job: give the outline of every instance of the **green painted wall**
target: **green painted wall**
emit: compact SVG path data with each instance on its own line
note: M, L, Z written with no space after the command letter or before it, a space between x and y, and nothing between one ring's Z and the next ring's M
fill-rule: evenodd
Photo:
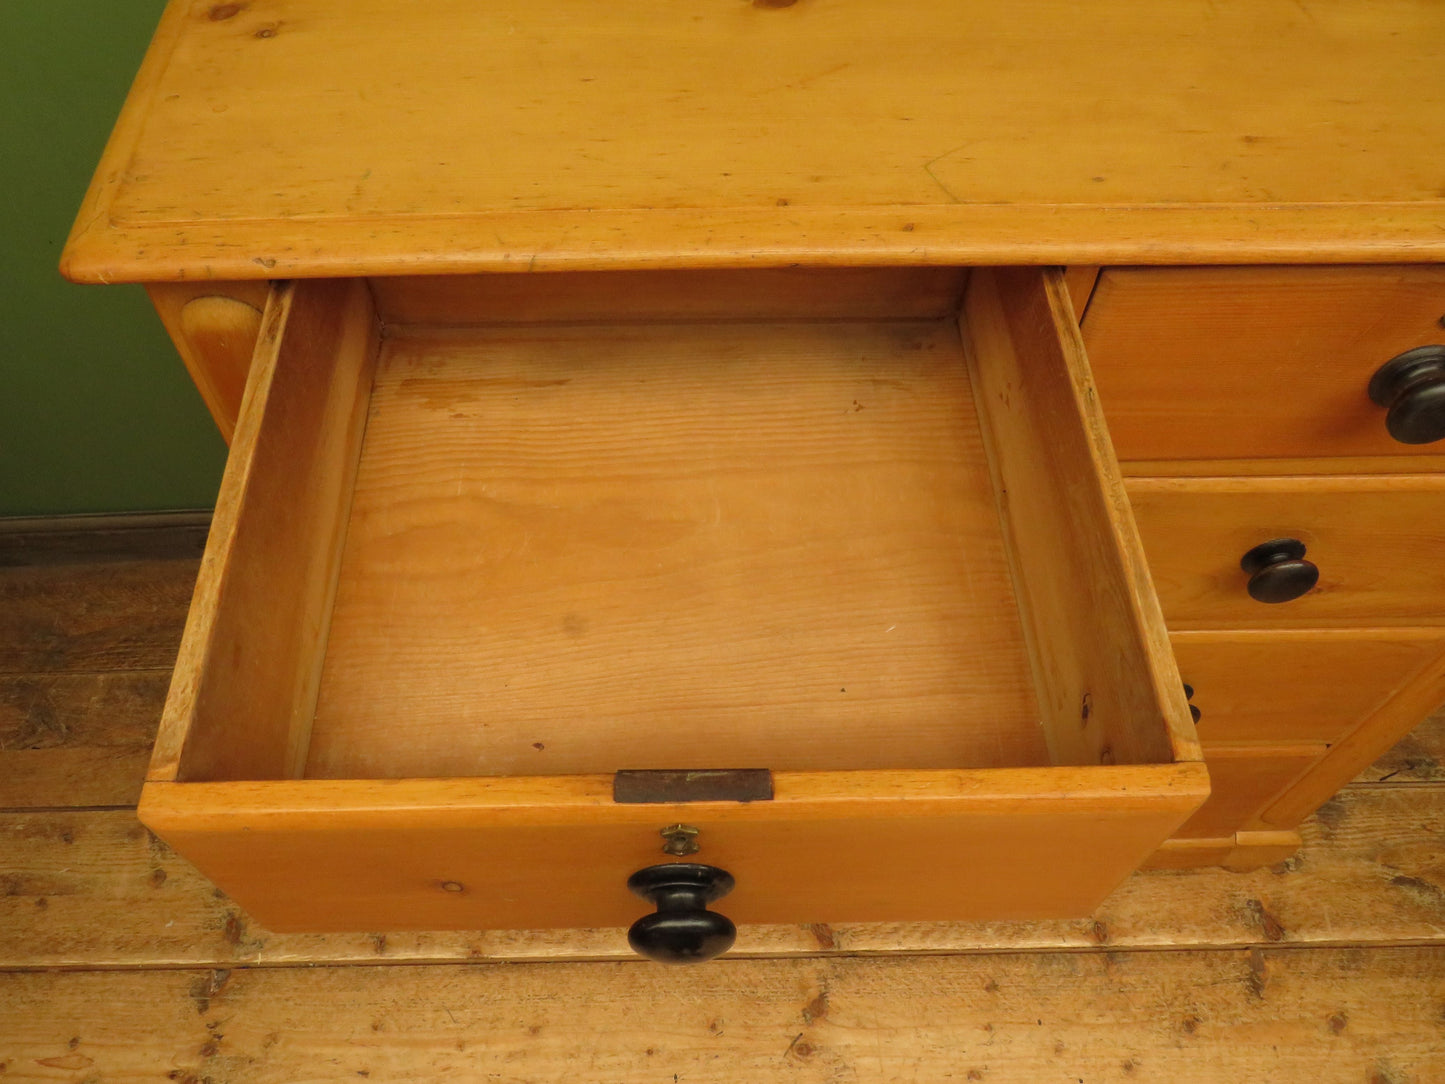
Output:
M204 508L213 505L226 450L140 287L70 286L55 271L62 246L119 107L160 14L164 0L0 0L0 39L7 43L0 81L0 378L0 516L85 512Z

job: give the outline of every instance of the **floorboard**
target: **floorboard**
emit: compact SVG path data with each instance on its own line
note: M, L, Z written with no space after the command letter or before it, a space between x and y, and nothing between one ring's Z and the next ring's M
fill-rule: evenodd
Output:
M0 567L0 675L169 669L174 663L198 565L195 560L161 559L157 560L78 562Z
M628 963L0 974L0 1022L7 1082L145 1080L263 1084L305 1081L566 1081L570 1084L615 1084L620 1081L768 1082L1109 1081L1226 1084L1247 1080L1350 1084L1445 1080L1445 949L1332 950L1276 949L1209 952L1011 954L879 959L731 960L689 970Z
M135 806L139 794L171 672L167 669L77 674L0 675L0 809L52 807Z
M617 929L282 936L263 930L137 823L133 809L196 572L197 522L135 520L114 526L59 524L42 539L0 528L0 1075L7 1081L178 1081L184 1084L321 1080L728 1081L1286 1081L1430 1084L1445 1077L1445 712L1428 721L1307 822L1301 852L1270 870L1138 873L1091 918L1064 923L888 924L743 928L735 954L705 968L672 970L634 960Z
M1358 783L1388 783L1401 784L1412 783L1445 784L1445 711L1440 711L1419 726L1357 778Z

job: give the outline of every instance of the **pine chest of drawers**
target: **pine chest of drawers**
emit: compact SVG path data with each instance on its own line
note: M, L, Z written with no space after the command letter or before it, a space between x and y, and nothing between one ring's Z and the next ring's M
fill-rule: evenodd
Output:
M1434 144L1442 118L1439 8L1405 1L1311 13L1283 0L1236 5L888 4L854 0L641 4L174 0L167 10L73 231L62 268L76 281L144 283L232 450L140 816L272 928L305 930L625 924L646 909L627 888L690 920L733 883L726 910L741 922L1083 915L1141 864L1265 863L1290 852L1299 820L1445 696L1442 422L1445 221Z

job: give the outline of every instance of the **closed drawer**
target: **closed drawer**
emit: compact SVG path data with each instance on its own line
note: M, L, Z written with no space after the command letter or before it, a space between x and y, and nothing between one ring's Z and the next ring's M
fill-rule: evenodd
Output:
M1388 435L1384 412L1366 393L1373 373L1390 359L1415 347L1445 343L1445 266L1106 269L1100 276L1083 322L1085 339L1119 456L1124 460L1286 459L1328 457L1395 457L1411 454L1445 455L1443 444L1404 445Z
M1199 709L1198 734L1205 743L1238 743L1337 742L1445 653L1445 629L1175 631L1171 637L1183 681L1193 690L1192 703Z
M1441 625L1445 617L1445 475L1268 478L1129 478L1127 487L1161 603L1171 628L1294 628L1371 625ZM1318 584L1300 597L1274 604L1256 601L1249 592L1250 577L1241 567L1241 558L1257 546L1275 539L1294 539L1304 545L1304 559L1318 567Z
M1257 820L1275 798L1306 773L1326 750L1324 745L1291 745L1274 747L1214 745L1207 744L1205 754L1211 780L1210 798L1176 833L1176 838L1214 838L1232 835L1237 831L1266 826Z
M625 923L646 910L624 887L633 870L666 860L659 832L679 822L697 830L694 860L727 868L737 883L723 910L744 922L1035 917L1086 913L1200 805L1208 784L1060 278L1052 272L976 272L959 313L941 319L653 322L380 328L364 282L302 282L278 289L268 307L140 816L268 927L289 930L591 926ZM732 768L770 773L771 794L731 791ZM683 771L684 780L643 775L642 797L616 792L621 771Z

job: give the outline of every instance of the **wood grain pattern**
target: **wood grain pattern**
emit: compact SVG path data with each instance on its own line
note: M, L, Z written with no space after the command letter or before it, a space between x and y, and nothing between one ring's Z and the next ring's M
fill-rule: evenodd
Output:
M1409 684L1341 741L1332 746L1309 776L1299 781L1265 811L1263 820L1274 827L1291 827L1307 816L1347 781L1366 769L1383 748L1391 746L1410 729L1415 720L1440 707L1445 698L1445 659L1436 659ZM1440 712L1436 711L1436 717L1424 730L1425 734L1438 733L1441 728ZM1416 770L1428 773L1430 762L1428 757Z
M1082 324L1095 287L1101 271L1100 267L1093 265L1076 265L1064 268L1064 281L1072 306L1076 321Z
M728 869L738 879L726 913L742 922L823 922L892 919L1018 919L1087 915L1205 799L1208 783L1202 762L1167 765L912 771L778 772L773 801L623 805L612 802L611 776L355 781L322 780L146 784L139 817L261 921L280 930L477 929L626 924L637 914L624 882L634 870L661 860L659 830L682 819L702 830L700 859Z
M388 325L474 326L487 324L697 320L809 318L899 319L944 318L957 312L968 273L962 268L792 267L681 271L677 270L385 277L369 280L380 318Z
M1270 478L1126 479L1126 484L1160 600L1171 628L1308 628L1397 624L1431 626L1445 623L1445 565L1439 558L1445 543L1445 477L1427 475ZM1320 584L1301 599L1274 605L1259 604L1247 594L1247 578L1238 565L1243 554L1258 543L1281 537L1297 538L1307 545L1306 557L1320 567Z
M1246 947L1271 944L1336 945L1441 944L1445 922L1445 871L1435 842L1445 830L1445 796L1439 786L1385 784L1349 787L1302 826L1303 848L1276 867L1239 874L1210 868L1147 872L1129 877L1086 918L1000 922L884 922L805 925L743 925L735 954L753 956ZM43 811L0 815L0 844L8 858L0 901L0 967L147 967L631 958L620 927L537 930L378 931L344 934L278 933L263 926L124 811ZM635 899L625 922L644 913ZM1230 846L1214 860L1227 862Z
M0 808L124 805L135 806L139 793L171 671L165 670L88 674L37 674L0 677Z
M1198 728L1202 741L1220 743L1336 742L1376 711L1445 653L1445 633L1438 629L1401 629L1179 631L1170 635L1183 680L1195 690L1192 702L1202 713ZM1419 716L1401 720L1410 727Z
M1433 783L1445 781L1445 711L1437 711L1394 745L1391 749L1358 775L1358 782Z
M1275 1078L1351 1084L1364 1080L1428 1081L1445 1074L1439 1007L1445 954L1435 948L1399 948L1366 953L1277 949L1208 953L1005 955L884 960L730 961L693 969L663 969L644 963L22 974L0 975L0 1049L14 1081L144 1078L149 1075L273 1082L324 1079L384 1081L564 1078L584 1084L671 1078L737 1082L865 1079L920 1083L947 1079L1234 1082L1265 1069Z
M0 567L0 674L118 671L169 667L174 663L198 562L192 558L130 561L68 562Z
M1399 444L1385 432L1385 412L1370 401L1365 390L1375 370L1398 353L1427 343L1445 343L1445 267L1108 268L1100 277L1083 332L1121 459L1170 460L1403 456L1440 454L1438 446Z
M1234 846L1221 864L1225 869L1235 872L1245 872L1265 867L1273 867L1296 861L1302 845L1302 836L1297 830L1261 829L1248 829L1234 833Z
M1288 868L1285 864L1298 861L1298 854L1303 844L1303 836L1296 830L1252 829L1217 837L1174 837L1169 840L1145 862L1141 869L1145 871L1188 870L1216 866L1232 872L1245 872L1278 865Z
M1315 765L1327 749L1323 744L1284 746L1236 746L1206 744L1205 750L1210 779L1210 795L1203 805L1175 834L1176 839L1226 836L1241 830L1276 826L1277 822L1265 822L1262 815L1275 799ZM1295 827L1296 821L1279 827Z
M962 18L952 3L837 3L614 6L559 0L526 8L443 0L397 14L386 1L263 0L233 9L200 0L177 0L169 8L77 222L63 265L70 277L92 281L398 274L599 266L1078 263L1431 260L1445 251L1433 140L1442 118L1432 87L1442 15L1430 0L1392 0L1312 11L1282 0L1219 9L1202 0L1161 6L1144 19L1130 0L1096 4L1082 23L1067 3L971 4Z
M1445 474L1445 456L1422 452L1413 454L1366 456L1345 456L1334 458L1267 458L1240 460L1199 459L1195 460L1132 460L1121 463L1121 471L1127 477L1180 477L1322 475L1347 475L1385 473L1408 474Z
M151 778L283 778L297 774L304 760L355 465L363 430L378 330L364 282L338 281L294 284L278 288L272 295L218 500L216 513L151 764Z
M1053 763L1143 763L1199 759L1198 746L1161 615L1093 386L1061 272L983 269L971 276L961 320L969 369L992 470L1044 725Z
M152 283L147 289L150 298L225 440L231 442L269 290L267 282Z
M1026 766L1048 764L993 497L956 332L947 322L558 326L409 334L388 340L378 367L306 771L311 777L354 778L569 774L625 769L767 767L777 770Z

